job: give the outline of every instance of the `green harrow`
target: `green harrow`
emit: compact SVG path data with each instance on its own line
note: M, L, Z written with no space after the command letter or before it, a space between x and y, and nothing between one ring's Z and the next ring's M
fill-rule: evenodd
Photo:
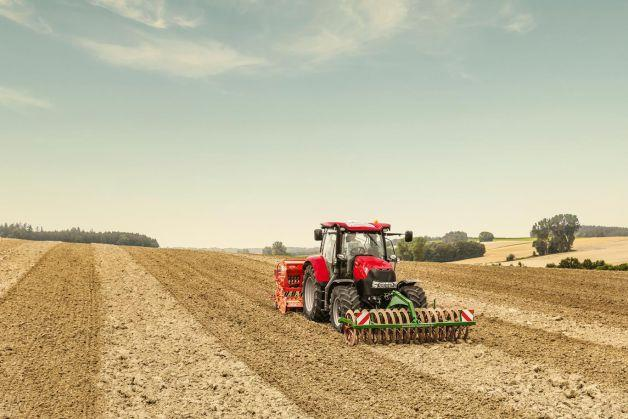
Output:
M340 318L340 322L344 324L343 331L347 342L350 346L357 345L360 341L368 343L398 343L450 341L454 342L460 339L466 339L468 335L470 326L476 325L472 309L437 309L435 302L432 308L415 308L412 301L397 291L393 291L393 296L386 309L378 309L347 311L346 317Z

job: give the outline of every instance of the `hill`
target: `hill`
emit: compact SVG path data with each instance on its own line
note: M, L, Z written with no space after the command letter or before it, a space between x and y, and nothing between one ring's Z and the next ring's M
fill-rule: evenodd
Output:
M585 238L576 238L573 251L537 257L531 257L534 250L531 241L514 240L510 241L505 240L496 242L485 243L486 247L486 253L483 257L454 262L461 264L484 265L500 263L504 265L517 265L520 261L524 266L537 267L545 267L547 263L558 263L562 259L568 257L575 257L581 259L603 260L608 263L619 264L628 262L628 237L590 237ZM506 257L511 253L517 259L513 262L506 262Z

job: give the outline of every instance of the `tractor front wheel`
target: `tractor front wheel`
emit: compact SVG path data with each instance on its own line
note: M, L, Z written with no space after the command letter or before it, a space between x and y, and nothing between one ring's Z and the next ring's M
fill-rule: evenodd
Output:
M319 322L327 320L328 314L324 309L324 297L325 291L323 286L317 282L312 266L308 265L305 270L303 284L303 311L305 316L311 320Z
M341 332L343 324L338 320L342 317L346 317L347 311L360 309L360 300L358 292L354 286L339 285L334 287L331 294L331 299L330 321L331 323L337 331Z

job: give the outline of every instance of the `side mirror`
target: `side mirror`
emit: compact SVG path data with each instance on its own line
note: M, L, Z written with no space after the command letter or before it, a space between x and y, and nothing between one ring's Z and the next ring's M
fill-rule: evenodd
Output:
M405 234L405 242L412 242L413 238L413 232L411 231L406 231Z
M321 229L315 229L314 232L314 239L317 241L322 241L323 237L323 234Z

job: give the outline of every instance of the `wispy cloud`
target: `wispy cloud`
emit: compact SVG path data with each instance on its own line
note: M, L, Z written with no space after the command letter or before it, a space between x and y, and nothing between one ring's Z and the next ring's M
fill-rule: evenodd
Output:
M154 28L163 29L173 26L189 28L194 28L200 24L200 18L191 18L170 12L165 0L89 0L91 4L104 8L121 16Z
M504 26L504 30L505 29L510 32L522 33L526 33L534 29L536 25L535 21L532 15L528 14L517 14L510 19Z
M343 55L365 51L373 42L386 40L402 32L415 39L417 46L431 54L436 53L440 44L451 36L461 36L464 29L483 27L497 27L508 32L523 34L534 29L536 25L534 17L531 13L522 12L514 0L480 2L449 0L337 0L316 2L314 17L305 25L302 33L290 34L291 40L280 42L279 50L285 54L302 57L312 62L319 63Z
M531 14L519 11L516 7L514 1L506 1L503 5L500 14L502 28L509 32L521 33L521 34L529 32L537 26L534 18Z
M52 29L44 19L37 15L33 6L28 2L24 0L0 0L0 16L3 17L37 32L46 33L51 33Z
M215 41L201 41L197 42L156 38L145 38L135 45L122 45L100 42L84 39L77 40L78 45L102 60L112 65L140 70L145 70L192 78L200 78L220 74L228 71L258 66L265 64L265 60L243 54L230 47Z
M514 34L524 34L534 29L536 23L533 15L520 8L516 0L490 0L477 2L468 0L320 0L295 4L288 2L260 2L252 0L233 0L214 4L206 2L178 2L174 0L85 0L102 14L110 12L125 18L113 23L114 37L96 39L84 37L77 25L65 25L58 39L73 40L82 48L110 65L191 78L200 78L270 64L277 68L306 67L325 63L338 57L364 53L376 48L403 32L405 46L413 46L415 53L449 57L469 31L480 28L494 28ZM29 0L0 0L0 16L40 32L51 32L50 26L42 19ZM238 30L227 30L217 12L215 18L207 7L231 11L233 20L242 19ZM200 25L200 14L219 23L189 31L173 30L180 28L193 29ZM468 80L470 76L461 67L456 77ZM135 22L157 30L143 28L138 32ZM48 17L52 19L60 14L51 13ZM197 12L191 12L197 6Z
M46 100L32 96L26 92L0 86L0 105L12 108L18 108L31 107L43 109L49 109L52 105Z
M309 57L313 61L323 61L341 54L358 51L370 42L388 37L400 28L408 13L408 0L391 0L387 1L371 0L350 0L339 2L334 0L330 2L319 3L318 15L311 23L303 34L298 35L294 40L281 44L280 49L287 53Z

